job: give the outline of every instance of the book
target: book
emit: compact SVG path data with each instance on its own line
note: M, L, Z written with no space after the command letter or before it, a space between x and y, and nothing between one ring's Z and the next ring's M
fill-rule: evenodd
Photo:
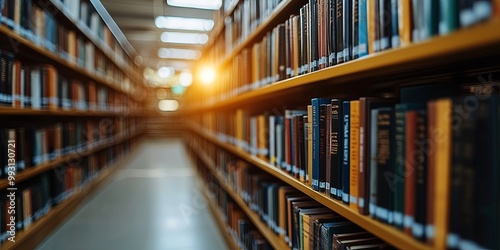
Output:
M349 180L350 185L349 190L350 197L349 199L350 209L358 209L358 202L359 178L358 174L359 170L359 142L360 138L359 129L359 121L360 117L359 113L360 105L360 101L356 100L350 102L350 111L349 142L349 157L349 167L350 171Z
M359 8L359 0L351 0L351 4L352 4L350 9L352 12L351 17L352 15L352 22L351 20L352 25L351 30L351 41L352 45L351 52L351 58L356 60L359 56L359 42L360 26L359 21L360 23Z
M313 190L320 191L320 179L319 181L320 175L320 152L319 148L320 136L320 112L319 114L321 104L327 104L331 103L331 98L314 98L311 100L312 112L312 186Z
M313 145L313 134L312 130L313 124L312 109L312 105L308 105L307 108L307 139L308 137L307 144L307 175L306 177L308 186L312 186L313 166L313 157L312 153Z
M340 99L332 99L331 108L331 135L330 152L331 156L330 175L330 186L329 195L341 201L343 195L342 188L342 163L343 159L342 154L344 151L343 126L344 128L343 119L344 119L343 112L343 105L344 101Z
M379 135L378 132L378 116L380 109L372 109L371 114L372 118L377 118L377 119L372 119L370 123L371 131L370 157L369 167L370 167L370 190L369 214L371 218L376 218L376 212L378 211L377 196L378 178L379 172L377 164L378 158L378 152L381 148L377 144L379 143L378 139Z
M452 143L451 132L451 116L452 101L449 99L441 99L436 101L436 117L435 119L436 129L439 129L440 138L432 137L436 144L435 151L436 155L434 159L436 168L434 173L436 182L434 191L429 189L429 192L435 192L434 202L434 226L435 230L434 241L434 246L441 249L446 247L446 240L448 229L448 219L447 215L449 206L448 202L449 198L449 177L451 161L451 147Z
M358 29L358 47L357 51L358 57L362 57L368 55L369 51L368 28L368 18L367 7L368 5L367 0L358 0L358 27L353 27ZM355 21L354 24L356 23Z
M350 101L343 101L343 125L342 123L343 129L343 133L342 164L341 166L342 170L342 200L344 204L349 204L350 200Z
M404 225L405 203L405 186L407 174L405 169L414 169L405 167L406 159L406 138L408 137L406 133L407 122L406 117L406 113L413 110L423 110L426 106L423 104L409 103L407 104L395 104L395 122L396 126L395 137L395 162L394 166L395 182L396 187L394 195L394 223L398 228L402 229ZM411 150L410 154L415 151ZM409 172L409 174L413 174L413 172ZM408 124L411 126L415 124Z
M426 152L427 132L426 128L427 120L427 114L425 110L416 111L416 144L415 151L416 149L415 164L416 190L415 194L416 202L414 221L412 228L413 236L417 239L424 241L425 239L425 229L427 213L427 202L426 198L428 194L427 187L427 164L428 164Z
M440 16L439 17L439 34L441 35L445 35L456 30L459 26L458 5L458 1L454 0L440 0L439 3Z
M331 104L321 104L319 110L319 114L320 118L319 123L319 176L319 191L324 192L328 194L330 189L330 185L329 181L330 179L331 165L331 157L330 146L331 138L330 140L331 132Z

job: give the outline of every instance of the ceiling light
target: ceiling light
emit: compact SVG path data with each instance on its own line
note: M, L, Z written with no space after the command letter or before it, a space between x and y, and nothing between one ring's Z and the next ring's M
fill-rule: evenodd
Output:
M192 76L191 72L187 71L185 71L180 74L179 81L180 85L186 87L190 86L192 83Z
M217 10L221 7L223 1L219 0L167 0L167 4L173 6L181 7L194 8L204 9Z
M159 109L162 111L175 111L178 109L179 105L178 101L176 100L160 100L158 104Z
M158 51L158 55L160 58L181 59L192 60L196 60L200 58L201 54L202 53L198 50L178 49L168 48L160 48Z
M163 32L161 35L161 41L165 43L169 43L190 44L206 44L208 41L208 36L207 34L199 33L190 33L170 32Z
M210 19L190 18L181 17L165 16L158 16L155 20L155 25L159 28L186 30L207 31L211 31L214 26L214 21Z
M174 71L175 70L170 67L160 67L158 70L158 75L159 77L164 79L169 77L173 75Z

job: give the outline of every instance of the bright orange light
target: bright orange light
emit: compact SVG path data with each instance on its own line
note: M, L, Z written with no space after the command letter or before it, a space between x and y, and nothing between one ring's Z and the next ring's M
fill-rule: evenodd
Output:
M201 82L206 85L208 85L212 83L215 79L216 75L216 73L214 69L210 67L204 67L199 71L200 73L199 77Z

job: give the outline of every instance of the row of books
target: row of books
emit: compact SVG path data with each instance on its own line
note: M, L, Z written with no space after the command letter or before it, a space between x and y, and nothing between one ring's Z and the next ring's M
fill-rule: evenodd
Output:
M231 237L240 249L259 250L271 250L272 248L262 234L258 231L238 205L233 201L231 199L224 189L215 182L210 182L208 186L209 195L217 205L219 215L223 218L227 225L227 229ZM208 175L207 178L211 178Z
M33 0L20 1L6 0L1 10L0 23L10 28L35 44L43 47L66 61L70 64L74 64L96 75L107 79L115 84L120 84L116 87L122 87L130 88L130 81L129 77L107 58L103 52L96 48L94 44L72 28L65 26L62 22L57 20L55 16L59 10L44 6L40 6ZM16 5L22 4L21 7Z
M0 147L5 153L0 155L0 161L2 164L0 171L0 177L4 178L8 177L9 157L8 151L9 147L7 142L12 141L15 145L14 152L15 168L18 173L26 169L37 167L44 163L57 159L63 156L84 152L100 145L106 144L122 137L135 133L138 121L135 119L114 118L114 119L105 118L100 120L93 120L70 122L63 122L34 125L29 125L21 123L17 123L3 124L0 128L0 137L3 142Z
M75 46L71 41L76 38L83 41L86 40L83 36L77 35L71 28L64 26L58 18L61 11L66 14L75 21L88 37L90 34L94 43L98 41L100 48L106 51L111 51L114 59L124 64L132 65L132 61L128 57L94 8L93 4L88 1L62 1L46 2L35 0L25 0L21 1L9 0L0 1L1 22L20 34L25 37L55 52L59 52L64 58L73 60L78 57L68 51L68 47Z
M267 224L272 231L292 249L394 249L389 244L372 235L351 222L291 187L259 171L254 167L218 149L216 154L225 154L225 162L216 162L218 171L226 167L227 173L219 172L227 181L234 191L239 194L252 210L258 214L263 222ZM210 187L219 187L217 179L208 172L205 178ZM196 138L196 145L200 145Z
M112 164L123 155L127 153L130 149L131 144L126 143L111 147L93 154L57 167L23 182L14 185L15 191L9 190L3 190L0 199L0 221L2 226L0 228L0 241L5 242L11 235L11 231L17 232L29 229L34 223L45 215L50 212L51 208L61 203L86 186L98 176L101 170ZM11 200L15 200L15 206L12 206ZM11 220L11 216L15 217L14 223ZM11 226L16 229L12 230Z
M133 111L138 107L138 104L125 95L104 86L101 86L91 81L87 83L75 78L64 75L62 71L49 64L40 64L28 63L15 57L14 54L0 50L0 105L22 108L60 110L79 110L102 111L114 111L118 112Z
M486 0L475 0L459 2L446 0L436 1L384 0L369 1L365 0L312 0L301 8L298 15L293 14L285 22L280 24L264 35L262 39L245 48L225 67L216 91L219 99L223 100L250 90L275 82L353 60L376 52L428 39L437 35L444 35L461 28L467 27L488 19L493 15L493 2ZM216 61L224 60L226 55L218 47L209 57ZM225 32L232 32L227 27Z
M496 168L500 163L497 156L499 146L500 100L499 96L468 95L427 101L407 100L398 104L399 100L367 97L351 100L328 98L314 98L306 110L285 110L284 115L275 113L251 114L239 109L234 113L202 118L201 122L205 128L212 132L221 140L265 160L320 192L342 201L361 214L369 215L385 223L393 225L418 239L438 244L448 241L449 247L465 244L497 249L499 242L493 240L498 233L500 199L497 194L499 177ZM462 229L466 223L459 218L467 218L467 228L474 228L474 234ZM455 208L465 203L474 205L461 210ZM476 191L468 196L463 195L464 189ZM419 92L414 88L408 92L414 95ZM494 209L481 209L487 207Z

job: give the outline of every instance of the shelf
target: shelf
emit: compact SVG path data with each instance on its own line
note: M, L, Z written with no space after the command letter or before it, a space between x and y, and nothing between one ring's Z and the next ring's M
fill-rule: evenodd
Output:
M27 108L18 108L4 107L0 107L0 115L25 116L67 116L90 117L110 117L133 116L138 116L142 115L142 112L124 112L102 111L96 111L74 110L64 110L60 109L56 110L47 110L41 109L39 110Z
M215 137L194 127L190 126L190 129L195 133L201 136L217 146L227 151L283 181L293 187L337 213L360 226L378 237L400 249L432 249L432 247L416 240L393 227L379 222L367 216L359 214L358 211L354 211L340 201L335 200L324 194L313 190L308 186L289 175L289 174L261 159L251 155L246 152L226 143L222 142Z
M35 222L29 229L16 232L16 242L14 243L8 241L2 244L0 250L35 249L40 242L46 237L77 208L80 203L93 192L103 183L107 180L113 172L119 168L131 158L138 150L135 150L123 158L117 163L100 171L100 172L96 179L89 183L79 191L61 203L54 207L45 215Z
M293 11L299 9L303 1L293 0L284 0L278 4L267 19L259 24L255 30L251 32L249 36L242 42L238 45L234 46L233 47L231 54L227 55L226 57L218 67L219 68L226 65L244 49L255 42L260 38L264 36L266 31L270 30L280 23L287 19Z
M121 143L132 138L141 134L142 133L137 133L132 135L127 136L123 136L112 141L91 148L85 151L73 153L41 164L33 167L31 167L16 174L15 179L15 183L20 183L33 177L41 174L47 171L57 167L70 161L82 157L87 156L93 153L104 149ZM9 187L9 181L5 178L0 180L0 191Z
M222 234L229 249L239 249L238 245L232 238L230 233L227 228L226 224L222 217L221 213L217 206L216 206L208 193L208 188L205 188L201 191L205 197L205 199L207 202L214 218L218 226L221 233ZM200 180L201 183L201 177L198 176Z
M222 31L224 31L225 27L225 19L226 17L231 16L241 0L233 0L228 10L223 14L223 17L224 18L220 19L220 23L217 23L214 28L210 35L209 44L205 47L207 48L211 48L214 44L215 40L220 36ZM221 9L225 8L221 5Z
M404 73L416 77L418 72L442 65L448 65L453 62L466 62L471 59L476 59L486 55L490 57L499 56L500 36L500 18L496 18L483 23L460 30L446 36L438 36L422 42L373 54L311 73L283 80L229 99L203 106L197 104L195 108L184 109L185 112L190 113L216 109L224 107L233 107L250 102L256 103L264 98L269 98L278 95L285 94L292 89L297 90L301 88L316 88L320 90L326 87L318 83L328 81L326 88L339 84L347 82L351 83L366 81L368 86L371 78ZM229 60L245 46L241 45L228 59ZM452 66L453 71L461 70ZM255 36L259 32L252 34Z
M106 43L99 39L96 35L91 32L90 28L86 26L83 22L78 20L78 18L72 16L67 9L64 4L57 0L49 0L48 2L58 9L62 14L63 17L69 22L82 34L90 41L112 62L125 74L131 78L138 77L136 76L132 76L130 72L136 72L132 68L123 61L117 60L114 55L115 53ZM123 47L124 53L127 53ZM101 19L105 18L100 17ZM130 59L133 61L133 58Z
M138 101L140 100L136 96L121 89L118 82L113 82L105 77L102 77L79 66L75 63L69 61L42 47L37 45L29 40L11 30L4 25L0 25L0 36L6 36L15 51L13 52L19 53L21 49L25 48L28 50L23 52L31 55L31 52L35 53L35 55L44 57L44 60L48 60L52 63L56 64L61 68L67 69L77 74L108 87L117 91L125 94L129 96Z
M266 239L269 243L274 249L289 249L289 246L282 239L269 229L269 227L261 221L260 216L249 208L248 206L238 194L228 185L224 179L216 170L214 164L205 153L199 150L195 151L200 153L199 154L200 159L204 162L212 173L217 179L219 183L223 188L231 197L238 205L247 216Z

